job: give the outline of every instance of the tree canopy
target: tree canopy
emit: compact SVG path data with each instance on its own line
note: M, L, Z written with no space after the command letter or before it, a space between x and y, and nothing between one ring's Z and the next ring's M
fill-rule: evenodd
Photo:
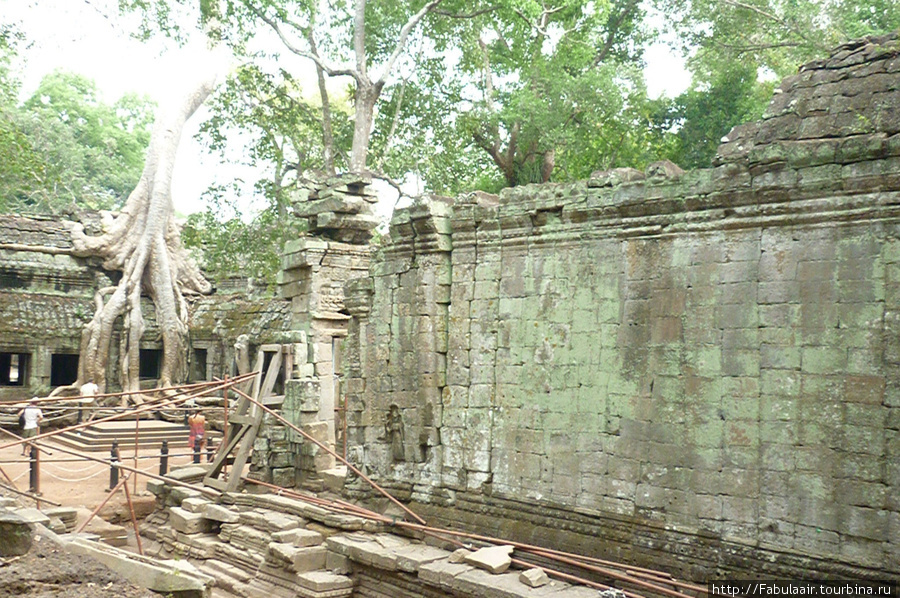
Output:
M46 75L30 97L19 104L20 85L12 64L16 54L15 40L20 36L9 33L5 38L9 42L0 48L0 152L5 157L0 169L0 209L5 211L56 212L72 207L108 208L120 205L139 179L150 134L154 105L148 98L132 94L126 95L112 104L105 103L100 97L95 83L84 76L58 71Z

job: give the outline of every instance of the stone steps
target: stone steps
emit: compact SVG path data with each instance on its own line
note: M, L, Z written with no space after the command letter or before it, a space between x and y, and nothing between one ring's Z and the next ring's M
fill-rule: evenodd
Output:
M78 450L89 452L111 450L113 441L117 441L121 450L127 450L134 447L136 423L132 421L116 421L93 424L82 429L62 432L54 437L55 441L65 446ZM186 426L157 420L138 420L138 446L141 451L159 451L164 440L168 441L169 452L185 452L188 446L189 430ZM207 431L209 441L216 445L221 439L221 432Z

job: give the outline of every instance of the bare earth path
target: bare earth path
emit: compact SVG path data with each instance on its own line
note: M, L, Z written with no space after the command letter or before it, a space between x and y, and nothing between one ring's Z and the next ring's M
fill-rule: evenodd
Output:
M38 537L27 555L0 560L0 597L17 596L28 598L159 598L158 594L130 584L99 563L69 553L46 536ZM66 507L92 510L107 498L110 479L108 464L86 461L68 461L74 457L53 450L52 441L47 447L54 454L42 456L40 486L42 496ZM12 479L19 490L26 491L29 485L29 463L22 455L19 446L0 450L0 468ZM120 490L100 513L104 519L115 522L129 530L129 548L136 550L125 493ZM131 493L138 517L144 516L154 509L154 497L146 491L147 477L138 476L136 492ZM153 473L159 473L159 462L157 458L140 459L138 468ZM0 495L16 498L24 507L35 507L35 500L0 490ZM132 450L123 447L120 455L127 466L134 466ZM191 457L184 455L170 457L170 465L188 463ZM92 455L108 460L108 452L97 452ZM129 490L135 490L133 477L129 482ZM7 480L0 475L3 485L8 485ZM51 506L42 503L42 509Z

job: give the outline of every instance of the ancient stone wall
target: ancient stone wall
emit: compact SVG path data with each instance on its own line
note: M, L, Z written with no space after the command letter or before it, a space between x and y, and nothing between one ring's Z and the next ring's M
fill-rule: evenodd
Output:
M715 168L684 173L663 164L644 173L623 170L597 174L587 182L508 189L498 198L464 195L451 206L441 201L423 201L394 217L390 244L367 278L347 284L347 308L353 316L346 350L352 457L398 495L424 505L432 517L502 530L516 539L554 541L556 547L662 566L695 579L731 573L900 577L900 158L900 44L895 36L845 45L828 60L806 66L782 84L763 121L734 129L720 149Z

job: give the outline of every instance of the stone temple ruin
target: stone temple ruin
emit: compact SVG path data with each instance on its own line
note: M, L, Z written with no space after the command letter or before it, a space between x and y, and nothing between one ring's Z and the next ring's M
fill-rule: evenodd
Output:
M476 193L452 199L423 198L393 215L388 243L376 252L367 243L375 222L366 178L341 177L297 200L295 214L310 221L311 234L286 245L277 299L249 298L243 288L224 288L194 303L191 336L192 378L199 380L229 372L239 336L245 335L260 365L282 354L285 365L275 389L283 416L333 447L430 522L656 569L699 582L721 576L900 580L900 40L894 35L849 43L783 82L761 121L737 127L723 140L712 168L687 172L662 164L643 173L626 169L597 173L585 182L508 188L498 196ZM64 226L36 218L3 216L0 249L0 399L29 395L73 380L81 326L92 311L91 293L107 275L95 263L71 256ZM335 459L271 420L254 443L250 477L288 488L333 488ZM279 529L274 522L239 531L228 504L199 512L196 495L157 488L173 516L154 519L154 532L171 550L204 554L198 542L218 516L219 534L244 534L246 547ZM341 560L341 572L374 579L377 558L333 541L320 557ZM358 595L483 595L442 584L455 576L441 569L426 592L395 576L392 589ZM150 329L142 353L142 371L152 380L159 348ZM351 475L341 487L344 498L375 499L370 487ZM262 566L234 548L234 576ZM286 503L271 509L299 518L323 519ZM406 571L394 558L382 571Z

